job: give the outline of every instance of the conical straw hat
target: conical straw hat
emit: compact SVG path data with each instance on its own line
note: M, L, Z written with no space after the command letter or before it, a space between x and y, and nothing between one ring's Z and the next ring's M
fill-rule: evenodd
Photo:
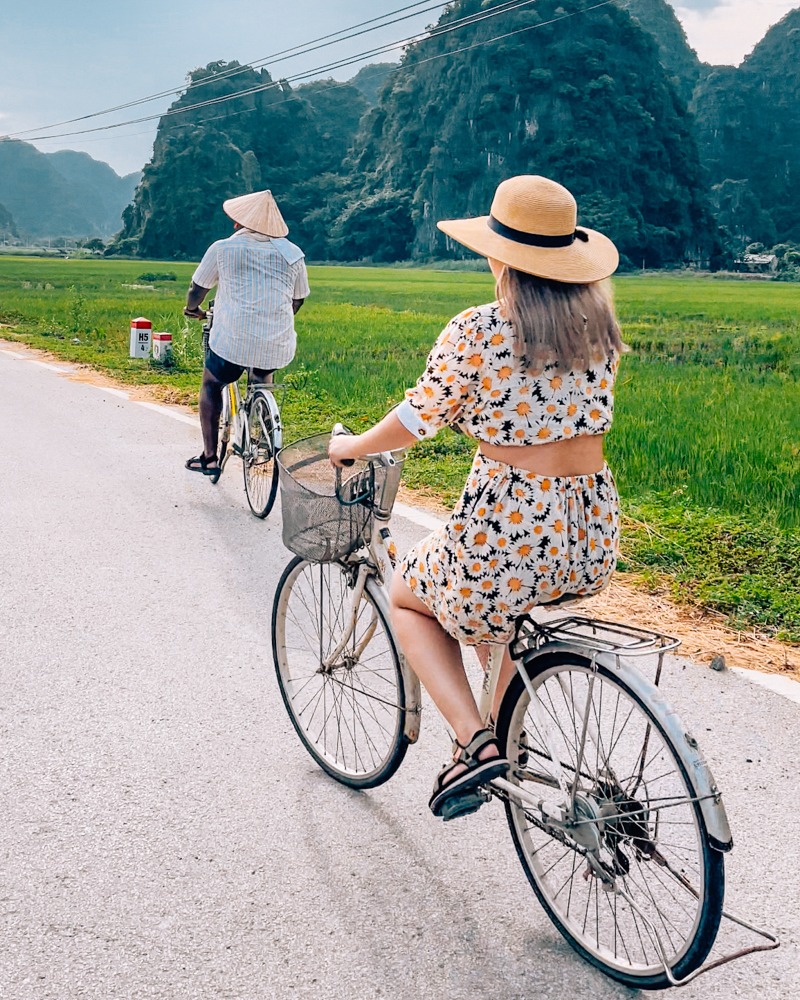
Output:
M286 236L289 231L270 190L265 190L226 200L223 204L223 209L228 216L245 228L264 235L277 238Z
M549 179L533 175L520 175L502 182L496 190L490 215L471 219L439 221L438 228L473 251L539 277L570 283L589 283L606 278L616 270L620 256L612 241L598 232L577 226L577 207L574 197L565 187Z

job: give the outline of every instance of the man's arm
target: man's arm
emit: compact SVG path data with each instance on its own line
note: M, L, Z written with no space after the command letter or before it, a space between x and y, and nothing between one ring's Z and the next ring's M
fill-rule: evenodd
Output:
M292 302L293 313L296 315L302 306L305 300L303 297L298 299L293 299Z
M187 293L187 303L184 309L184 315L189 316L193 318L204 319L206 315L204 311L200 307L205 297L210 290L192 282L189 290Z

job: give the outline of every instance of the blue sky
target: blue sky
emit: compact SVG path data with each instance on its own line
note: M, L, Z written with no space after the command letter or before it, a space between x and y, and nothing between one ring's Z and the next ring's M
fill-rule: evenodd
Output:
M181 85L187 71L216 59L250 61L406 5L406 0L205 0L28 0L24 3L0 0L0 134L33 129ZM701 58L714 62L738 63L768 29L800 0L674 0L673 4ZM35 141L45 152L63 148L81 149L110 163L120 174L140 168L150 155L156 122L133 125L105 134ZM289 75L411 34L437 19L435 10L362 37L275 65L272 75ZM171 101L165 98L101 121L118 121L163 111ZM358 65L334 72L338 80L351 77Z

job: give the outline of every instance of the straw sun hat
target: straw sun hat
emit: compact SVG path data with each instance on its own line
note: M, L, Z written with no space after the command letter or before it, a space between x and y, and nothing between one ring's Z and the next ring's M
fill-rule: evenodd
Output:
M270 190L265 190L229 199L223 202L223 209L228 216L245 228L269 237L280 238L285 237L289 231Z
M518 270L541 277L568 283L588 283L606 278L616 270L619 260L618 251L610 239L595 231L576 227L577 209L575 199L565 187L544 177L522 174L502 182L496 190L489 215L471 219L440 221L437 228L478 254L493 258Z

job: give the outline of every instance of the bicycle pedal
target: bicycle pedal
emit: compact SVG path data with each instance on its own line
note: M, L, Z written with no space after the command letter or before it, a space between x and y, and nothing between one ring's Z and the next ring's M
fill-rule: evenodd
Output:
M445 822L476 812L480 807L491 799L491 794L481 787L465 791L463 795L455 796L447 801L442 805L440 815Z

